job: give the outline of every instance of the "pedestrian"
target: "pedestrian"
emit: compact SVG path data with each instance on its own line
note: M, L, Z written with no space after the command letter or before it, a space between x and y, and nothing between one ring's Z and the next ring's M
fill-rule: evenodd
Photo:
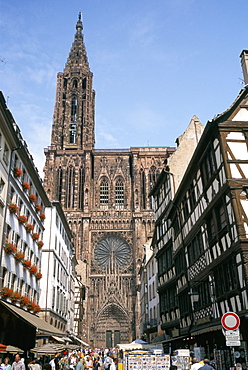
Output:
M1 365L1 369L4 370L11 370L11 366L9 357L6 357L3 361L3 363Z
M85 365L85 369L93 369L93 361L91 356L89 354L86 358L85 363L86 363Z
M116 358L114 358L111 364L109 369L112 370L116 370L117 368L117 362L118 362Z
M205 370L211 370L215 369L210 365L210 360L206 358L206 359L203 360L204 365L198 369Z
M55 362L55 357L53 357L49 363L51 367L51 370L55 370L55 365L56 367Z
M98 369L102 366L100 366L99 358L95 358L94 365L93 369L96 370L100 370Z
M25 370L25 366L23 362L22 363L21 358L19 354L16 354L15 356L15 360L12 365L11 370Z
M201 366L202 368L202 364L200 364L198 358L194 357L192 360L192 363L191 370L198 370Z

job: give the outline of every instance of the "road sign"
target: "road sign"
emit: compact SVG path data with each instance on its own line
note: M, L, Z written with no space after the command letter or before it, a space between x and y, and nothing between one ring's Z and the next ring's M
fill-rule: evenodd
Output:
M240 341L240 334L239 329L235 329L237 330L227 331L225 331L226 341Z
M230 347L239 346L241 345L241 342L239 341L226 341L226 346L232 346Z
M240 323L240 319L238 315L236 313L232 312L228 312L224 314L221 319L221 323L224 328L225 329L231 331L231 330L235 330L239 327Z

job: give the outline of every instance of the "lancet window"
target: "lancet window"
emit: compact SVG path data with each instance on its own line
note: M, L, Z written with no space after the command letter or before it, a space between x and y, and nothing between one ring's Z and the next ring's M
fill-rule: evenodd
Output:
M103 205L107 205L109 201L109 192L108 181L105 179L103 179L100 184L100 204Z
M117 205L123 205L124 203L124 185L122 180L120 179L116 182L115 191L115 201Z

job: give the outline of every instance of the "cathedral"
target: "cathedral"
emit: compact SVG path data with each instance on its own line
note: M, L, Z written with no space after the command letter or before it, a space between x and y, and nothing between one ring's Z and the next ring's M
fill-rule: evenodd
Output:
M149 194L168 157L175 151L174 147L134 147L123 149L95 149L95 93L93 89L93 75L89 67L84 41L81 14L79 14L74 40L63 72L57 74L56 97L50 146L45 149L46 161L44 169L44 184L49 199L60 201L74 236L75 251L78 262L77 271L86 287L86 292L81 337L93 347L110 347L120 343L131 342L139 333L139 301L138 288L139 282L138 273L143 259L144 251L143 245L153 236L154 222L154 215L151 198Z

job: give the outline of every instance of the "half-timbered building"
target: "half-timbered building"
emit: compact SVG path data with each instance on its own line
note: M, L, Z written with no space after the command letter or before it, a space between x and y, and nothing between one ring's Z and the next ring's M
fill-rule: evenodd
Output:
M191 160L174 196L173 193L173 171L169 167L160 175L159 180L153 190L156 208L156 228L153 243L158 261L158 288L160 299L160 316L163 328L170 337L169 341L175 348L179 345L201 345L206 347L209 353L215 349L225 347L225 338L222 332L221 316L228 311L236 312L240 317L241 346L247 342L248 325L247 321L248 299L247 295L248 273L248 154L247 146L248 142L248 87L246 86L240 93L230 108L207 123Z

